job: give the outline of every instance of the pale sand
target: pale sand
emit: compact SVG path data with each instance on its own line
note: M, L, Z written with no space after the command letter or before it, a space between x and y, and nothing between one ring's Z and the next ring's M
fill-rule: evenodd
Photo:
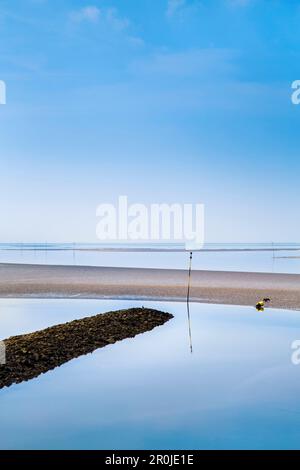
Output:
M38 265L14 264L0 264L0 297L5 298L102 298L127 298L182 301L186 299L188 275L186 270L156 269L122 268ZM271 307L282 308L300 309L300 274L281 274L238 272L206 271L193 271L191 279L191 301L239 305L255 305L258 300L264 297L271 297Z

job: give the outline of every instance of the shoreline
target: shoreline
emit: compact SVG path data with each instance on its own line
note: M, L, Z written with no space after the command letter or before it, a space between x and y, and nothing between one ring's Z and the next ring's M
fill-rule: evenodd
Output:
M261 252L296 252L300 251L300 247L275 247L253 248L201 248L189 250L184 247L180 248L166 247L145 247L141 246L127 247L112 247L114 246L97 248L84 248L73 246L75 247L64 247L62 248L54 247L41 248L37 247L31 248L26 247L8 248L0 248L0 251L11 252L9 251L24 252L66 252L98 252L121 253L125 252L132 253L150 253L154 252L163 253L189 253L190 250L196 253L204 252L209 253L220 253Z
M125 299L167 301L185 301L187 293L188 271L175 269L123 268L20 264L0 263L0 298L18 298L59 299L63 298L74 299ZM258 300L264 297L271 297L270 307L300 310L300 274L289 274L193 270L191 278L190 301L194 302L254 306Z

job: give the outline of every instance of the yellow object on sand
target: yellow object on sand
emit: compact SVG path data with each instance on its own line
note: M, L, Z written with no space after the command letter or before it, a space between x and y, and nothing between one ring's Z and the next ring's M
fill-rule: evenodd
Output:
M259 301L256 305L256 309L259 311L264 311L265 304L271 301L270 300L269 298L264 298L263 300Z
M265 305L264 301L259 301L256 305L256 309L259 311L264 311L264 307Z

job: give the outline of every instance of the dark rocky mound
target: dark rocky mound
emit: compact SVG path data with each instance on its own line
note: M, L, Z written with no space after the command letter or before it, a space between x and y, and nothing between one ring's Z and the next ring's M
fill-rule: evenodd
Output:
M97 349L127 338L131 338L138 334L149 331L158 326L163 324L174 316L170 314L146 308L133 308L93 316L55 326L29 334L11 337L4 341L6 349L6 365L0 365L0 388L31 379L82 355L93 352Z

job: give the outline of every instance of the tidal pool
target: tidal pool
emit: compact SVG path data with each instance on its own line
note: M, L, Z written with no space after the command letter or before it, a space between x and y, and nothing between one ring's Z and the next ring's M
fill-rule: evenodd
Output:
M127 339L73 360L32 380L0 390L0 414L1 418L0 445L1 449L229 449L300 448L300 366L293 365L291 343L300 337L300 312L268 309L258 313L254 308L199 304L191 304L193 354L190 354L186 305L181 303L126 300L10 300L0 300L0 340L14 335L28 333L61 323L107 311L144 306L172 313L174 318L162 326L131 339Z

